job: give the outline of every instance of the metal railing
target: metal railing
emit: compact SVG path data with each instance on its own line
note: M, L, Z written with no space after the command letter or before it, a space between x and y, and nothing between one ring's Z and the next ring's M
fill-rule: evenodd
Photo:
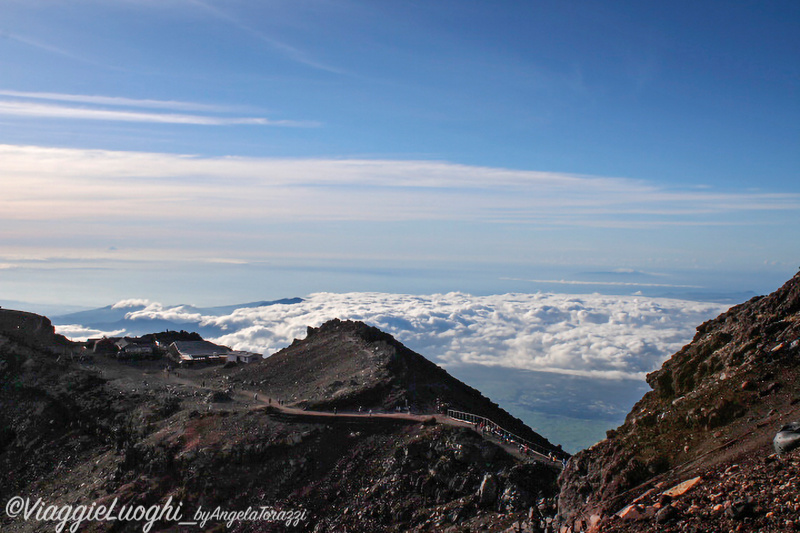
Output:
M549 454L553 453L553 450L531 442L503 428L491 420L485 417L471 413L448 409L447 416L454 419L478 425L483 424L484 430L494 434L502 438L507 438L514 441L515 443L525 445L530 449L547 458L550 458ZM559 464L560 466L562 461L556 460Z

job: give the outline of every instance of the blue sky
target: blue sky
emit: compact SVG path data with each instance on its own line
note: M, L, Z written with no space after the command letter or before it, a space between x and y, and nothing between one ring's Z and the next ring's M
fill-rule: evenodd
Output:
M5 299L98 305L132 296L205 305L333 291L441 292L455 290L484 294L536 290L643 292L772 290L797 270L800 214L800 5L796 2L457 2L162 0L8 0L0 13L0 220L0 291Z

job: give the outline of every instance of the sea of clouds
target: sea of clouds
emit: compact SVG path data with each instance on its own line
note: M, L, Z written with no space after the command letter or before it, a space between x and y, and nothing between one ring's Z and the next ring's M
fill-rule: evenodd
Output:
M378 293L314 293L297 303L238 308L221 314L206 314L191 306L169 306L149 301L123 301L115 305L116 309L132 308L125 316L126 321L167 320L183 324L190 330L192 324L221 332L213 341L236 349L253 351L269 355L290 344L294 338L305 338L307 326L317 326L333 318L361 320L391 334L405 345L444 366L474 364L552 372L588 377L641 379L691 339L697 326L726 310L728 306L714 303L634 296L543 294L512 294L477 296L461 293L414 295ZM104 332L76 325L58 326L59 332L72 338L95 336Z

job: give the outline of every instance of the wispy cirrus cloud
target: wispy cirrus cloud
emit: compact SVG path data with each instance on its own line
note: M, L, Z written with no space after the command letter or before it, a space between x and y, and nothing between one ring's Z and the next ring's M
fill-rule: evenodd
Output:
M274 120L262 117L234 117L209 115L147 112L125 109L110 109L94 107L75 107L14 100L0 100L0 115L36 118L67 119L169 124L199 125L206 126L247 125L298 127L315 127L321 124L312 121ZM84 101L91 101L98 102L101 97L85 97ZM127 100L129 105L134 100Z
M752 223L732 215L740 212L800 211L800 194L666 190L641 180L470 166L437 161L290 159L222 157L0 145L0 171L7 179L0 205L3 219L113 218L163 220L347 220L351 221L450 220L559 226L648 225L654 226Z
M337 74L343 74L343 70L317 60L304 51L287 43L272 37L252 27L230 13L202 0L189 0L190 3L204 10L217 19L227 23L261 41L291 60L315 69Z
M63 48L35 39L6 31L0 30L0 37L9 39L33 48L53 54L68 58L79 62L114 70L123 70L119 67L110 65L102 64L92 59Z
M38 100L70 102L103 105L178 110L217 112L228 111L232 109L227 106L212 105L185 101L149 99L136 99L123 97L45 92L38 92L7 90L0 90L0 96L21 98Z

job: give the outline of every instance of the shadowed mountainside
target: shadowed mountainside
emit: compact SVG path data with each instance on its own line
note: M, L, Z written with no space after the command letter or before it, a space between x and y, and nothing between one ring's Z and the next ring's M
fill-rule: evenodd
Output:
M772 456L771 439L783 424L800 419L800 273L768 297L756 297L699 326L693 341L675 354L647 379L652 388L633 408L624 424L595 446L574 456L562 474L559 510L564 524L577 532L595 525L594 531L789 531L795 528L800 507L800 493L794 484L783 486L785 476L800 473L800 458L791 454L783 459ZM681 498L663 494L672 484L699 477L698 486Z
M409 406L414 412L435 412L437 400L449 407L487 417L504 428L538 445L557 452L558 448L476 390L453 377L443 369L419 354L409 349L388 334L361 322L332 320L316 328L308 328L306 339L294 341L290 346L259 362L245 366L230 376L245 383L250 383L263 392L297 405L319 410L355 410L359 408L392 411L397 407Z

